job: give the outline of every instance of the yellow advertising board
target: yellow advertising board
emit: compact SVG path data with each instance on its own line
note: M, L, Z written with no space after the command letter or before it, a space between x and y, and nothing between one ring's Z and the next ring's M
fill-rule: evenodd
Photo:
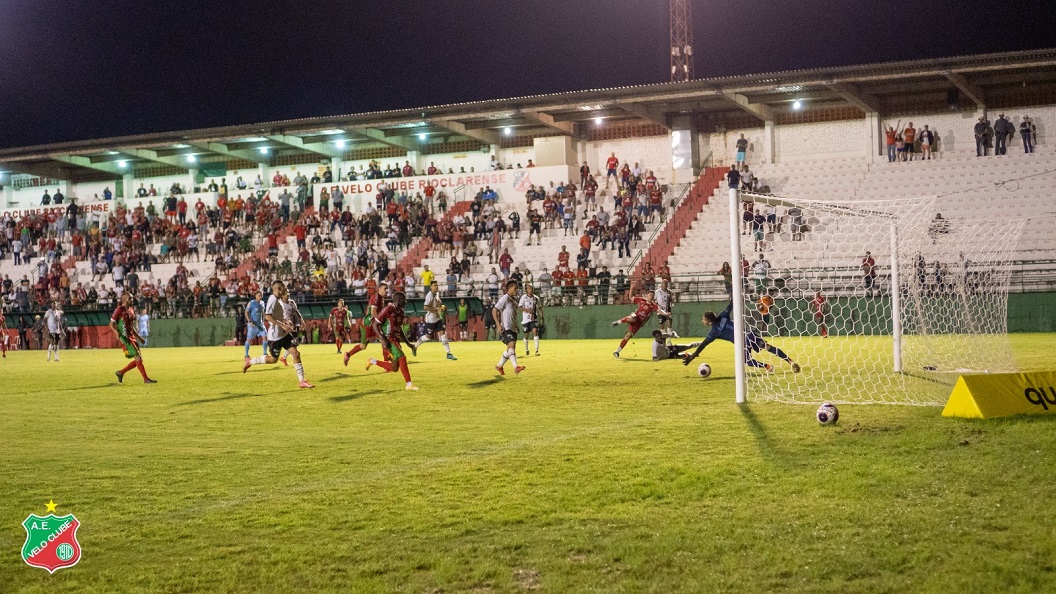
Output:
M1042 414L1056 414L1056 371L996 374L964 375L960 376L943 411L943 416L969 418L994 418L1017 415Z

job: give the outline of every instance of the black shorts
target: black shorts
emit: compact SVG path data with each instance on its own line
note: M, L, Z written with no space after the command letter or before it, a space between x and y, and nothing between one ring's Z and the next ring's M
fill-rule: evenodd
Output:
M508 344L512 342L517 342L518 336L515 330L506 330L501 333L500 338L504 344Z
M427 334L442 333L446 332L446 325L443 320L432 323L425 323L425 330Z
M522 324L523 332L527 334L533 330L537 327L536 321L533 321Z
M492 328L496 328L496 325L497 326L495 322L491 320L489 320L485 322L485 328L487 329Z
M658 315L658 322L661 324L665 323L670 322L672 318L670 316L666 316Z
M459 326L461 330L466 330L468 327L468 321L459 321Z
M50 338L51 343L59 343L60 341L61 335L57 333L51 333L49 334Z
M275 341L271 341L268 343L269 353L273 358L279 358L283 350L297 347L299 343L296 337L292 334L288 334L280 339Z

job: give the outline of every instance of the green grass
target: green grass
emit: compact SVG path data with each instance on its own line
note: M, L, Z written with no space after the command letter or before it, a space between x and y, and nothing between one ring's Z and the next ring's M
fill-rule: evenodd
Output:
M0 365L0 592L305 592L658 592L767 591L854 592L1039 592L1056 590L1056 435L1054 419L1037 417L981 422L944 419L936 407L842 405L840 425L823 429L813 420L814 406L733 404L731 350L724 342L705 351L716 375L705 381L675 362L651 363L647 340L639 339L615 361L612 341L543 341L543 357L523 359L528 372L498 380L492 370L500 350L495 343L454 344L459 362L445 361L439 344L426 345L410 367L421 393L405 393L399 375L363 371L363 353L346 369L328 345L306 347L305 365L316 390L296 391L293 368L256 368L241 374L242 348L146 349L148 371L162 383L144 387L134 372L119 386L111 373L124 362L118 351L64 351L62 363L46 364L40 352L10 354ZM81 521L82 562L51 575L19 560L27 514L42 513L49 498ZM1011 340L1025 368L1056 367L1056 335L1015 335Z

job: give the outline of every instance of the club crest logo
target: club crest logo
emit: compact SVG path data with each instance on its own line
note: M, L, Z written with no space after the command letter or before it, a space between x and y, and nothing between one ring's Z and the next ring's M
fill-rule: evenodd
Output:
M76 538L76 532L81 523L71 514L60 516L50 513L45 516L30 514L23 523L27 537L22 549L22 558L30 566L43 568L52 573L62 568L70 567L77 564L81 556L81 548ZM52 501L47 504L47 512L54 512L56 504Z
M533 186L530 178L530 172L521 170L515 173L514 176L514 190L518 192L526 192Z

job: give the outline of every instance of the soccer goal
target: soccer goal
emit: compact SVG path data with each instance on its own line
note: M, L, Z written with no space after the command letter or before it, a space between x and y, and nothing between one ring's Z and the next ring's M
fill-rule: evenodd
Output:
M1014 372L1015 364L1007 338L1007 305L1012 256L1025 222L936 218L934 198L839 202L802 200L730 191L731 262L745 261L734 269L733 313L739 354L747 349L750 358L736 357L737 401L872 403L942 405L959 373ZM800 366L799 372L764 347L771 344ZM753 365L774 365L771 372Z

